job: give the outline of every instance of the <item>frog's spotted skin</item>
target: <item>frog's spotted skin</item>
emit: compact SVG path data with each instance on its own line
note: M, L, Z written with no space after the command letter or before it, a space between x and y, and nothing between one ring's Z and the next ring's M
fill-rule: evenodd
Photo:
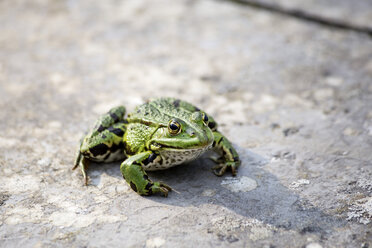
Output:
M225 173L226 169L230 168L234 177L240 162L238 154L226 137L217 131L217 125L213 118L194 106L184 101L172 98L159 98L139 106L125 118L125 108L121 106L111 109L108 113L101 116L85 137L81 140L76 159L74 168L80 165L86 184L87 182L86 169L89 161L100 162L110 162L120 160L124 160L120 168L124 178L134 191L141 195L149 195L159 192L166 196L171 189L168 185L158 182L152 182L148 177L145 171L162 170L195 159L212 147L222 155L219 159L213 159L219 164L213 169L216 175L221 176Z
M164 153L160 153L160 157L161 155L162 159L161 163L151 163L143 166L146 171L153 171L166 169L186 162L193 160L197 158L204 153L204 152L212 147L212 145L207 147L199 149L176 150L168 150Z

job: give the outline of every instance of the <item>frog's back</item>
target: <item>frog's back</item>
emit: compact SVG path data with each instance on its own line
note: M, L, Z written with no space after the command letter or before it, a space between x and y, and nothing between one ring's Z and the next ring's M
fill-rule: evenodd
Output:
M132 113L128 114L128 119L127 119L129 123L134 123L138 122L145 123L148 125L167 126L170 119L176 117L180 119L185 120L189 119L192 113L192 112L200 110L188 103L174 98L158 98L138 106Z

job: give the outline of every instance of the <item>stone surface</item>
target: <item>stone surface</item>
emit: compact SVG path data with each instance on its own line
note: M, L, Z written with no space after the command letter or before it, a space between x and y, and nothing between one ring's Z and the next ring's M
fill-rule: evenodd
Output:
M1 247L185 247L372 247L372 191L372 111L372 41L368 36L334 29L220 1L91 1L8 1L0 2L0 238ZM220 124L220 129L233 142L243 161L236 179L230 179L229 173L220 179L211 173L212 162L205 156L194 162L164 171L149 173L153 179L165 181L175 189L168 197L141 197L134 193L123 180L117 163L104 165L94 164L89 168L90 186L83 186L80 171L71 171L78 139L98 116L113 106L123 104L130 110L147 99L159 96L172 96L188 100L210 113Z
M366 27L372 29L372 0L355 1L353 0L311 0L305 1L283 0L254 0L255 2L269 4L278 6L288 10L298 10L309 14L314 15L333 20L340 21L357 26Z

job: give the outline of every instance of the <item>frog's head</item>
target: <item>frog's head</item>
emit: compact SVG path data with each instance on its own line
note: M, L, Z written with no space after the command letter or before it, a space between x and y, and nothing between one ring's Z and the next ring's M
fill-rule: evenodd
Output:
M175 117L170 119L167 126L161 127L156 131L152 138L150 142L150 146L152 150L167 150L171 151L184 150L188 150L203 151L211 147L214 140L214 137L212 132L208 126L208 116L204 112L198 111L191 114L189 118L177 118Z

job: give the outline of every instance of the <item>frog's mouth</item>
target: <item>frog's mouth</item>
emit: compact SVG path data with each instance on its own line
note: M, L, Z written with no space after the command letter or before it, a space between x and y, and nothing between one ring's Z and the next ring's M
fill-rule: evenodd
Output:
M157 147L162 149L173 150L187 150L208 149L212 147L212 143L206 146L201 146L185 147L177 146L163 145L155 142L150 146L155 147Z
M208 149L212 147L213 141L214 140L206 140L206 142L200 142L200 140L196 139L191 139L187 141L184 141L175 143L173 139L169 139L165 138L165 139L154 140L150 145L153 151L154 150L162 149L173 150L187 150L204 149Z

